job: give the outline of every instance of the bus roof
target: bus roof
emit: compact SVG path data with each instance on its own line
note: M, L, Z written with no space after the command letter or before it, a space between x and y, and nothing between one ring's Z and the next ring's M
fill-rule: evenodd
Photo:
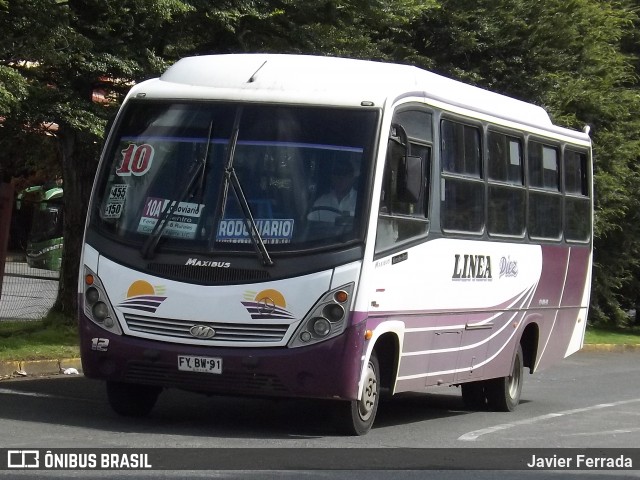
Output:
M382 107L387 101L406 96L417 96L468 110L570 136L588 142L588 134L554 126L548 114L542 107L453 80L413 66L343 58L302 55L270 54L231 54L191 57L183 58L168 69L160 78L141 83L132 89L130 96L143 96L147 98L211 99L323 105L350 106L371 105Z

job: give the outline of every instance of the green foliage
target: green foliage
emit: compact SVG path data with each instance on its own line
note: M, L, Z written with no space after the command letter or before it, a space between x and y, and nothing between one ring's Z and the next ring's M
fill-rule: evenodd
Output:
M407 40L409 23L436 4L436 0L425 1L407 0L380 1L348 0L313 0L302 2L291 0L234 1L212 2L205 0L194 0L189 3L193 8L186 16L185 24L181 25L181 41L176 43L180 50L194 54L244 52L266 52L335 55L364 58L390 59L399 57L396 53L403 51L404 47L396 40L403 36Z
M628 2L589 0L443 0L439 11L427 13L416 26L415 47L425 64L446 74L544 106L558 124L579 129L589 124L594 144L596 213L595 218L595 263L592 302L592 318L604 322L620 323L625 317L624 310L634 305L638 285L640 225L637 221L639 181L637 160L640 155L640 106L634 60L626 51L633 51L638 39L634 26L639 20Z
M13 69L2 65L0 65L0 115L7 115L12 109L16 107L22 98L26 95L27 87L25 79L17 72Z
M271 52L334 55L411 63L546 107L558 124L580 129L589 124L594 142L596 215L595 220L595 264L591 319L620 324L627 310L640 304L640 199L640 174L637 160L640 155L640 96L638 90L639 59L635 56L640 40L639 0L347 0L219 0L0 0L0 118L0 165L12 175L24 175L26 170L64 171L66 208L69 220L60 306L66 313L74 310L79 237L76 224L82 220L104 127L133 82L155 76L182 56L234 52ZM95 89L107 90L111 103L93 102Z

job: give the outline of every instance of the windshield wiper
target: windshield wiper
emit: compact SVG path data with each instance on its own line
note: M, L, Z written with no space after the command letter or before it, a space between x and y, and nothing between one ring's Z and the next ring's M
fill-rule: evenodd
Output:
M150 235L146 240L141 250L141 254L144 259L150 259L154 257L157 246L169 222L169 220L177 208L188 196L196 184L201 190L203 187L206 167L213 131L213 120L209 126L208 137L205 152L202 160L195 159L187 175L187 179L181 192L176 200L170 200L164 208Z
M234 121L233 131L229 146L227 153L225 172L225 181L223 189L222 208L221 219L224 215L224 211L226 207L229 183L232 186L234 193L243 213L250 237L258 255L265 266L272 266L273 262L258 229L254 219L249 205L233 165L239 132L239 124L243 109L239 108Z

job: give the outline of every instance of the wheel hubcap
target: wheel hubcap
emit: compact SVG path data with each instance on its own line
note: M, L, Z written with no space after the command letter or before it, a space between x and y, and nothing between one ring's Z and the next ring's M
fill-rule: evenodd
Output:
M358 408L361 419L366 421L372 415L374 407L375 406L378 393L378 389L376 375L373 365L369 362L364 383L363 393L358 403Z

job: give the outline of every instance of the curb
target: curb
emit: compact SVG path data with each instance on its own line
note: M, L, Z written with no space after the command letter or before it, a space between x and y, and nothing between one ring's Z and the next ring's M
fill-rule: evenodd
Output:
M8 378L16 378L30 376L35 376L59 374L65 373L65 370L73 368L79 373L81 373L81 362L80 358L68 358L66 359L22 361L8 361L0 362L0 380Z
M596 351L607 352L623 352L640 351L640 344L585 344L581 350L582 351L587 351L592 352Z

